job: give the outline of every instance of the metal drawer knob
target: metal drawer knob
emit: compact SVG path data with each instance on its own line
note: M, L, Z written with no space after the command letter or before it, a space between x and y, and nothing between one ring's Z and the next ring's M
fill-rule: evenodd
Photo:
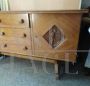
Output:
M24 50L28 50L28 48L29 47L25 46Z
M5 32L2 32L3 37L5 34Z
M1 18L0 20L0 24L2 22Z
M23 36L25 38L28 36L24 33Z
M21 19L21 24L23 24L25 22L24 19Z
M7 46L7 44L4 44L5 49Z

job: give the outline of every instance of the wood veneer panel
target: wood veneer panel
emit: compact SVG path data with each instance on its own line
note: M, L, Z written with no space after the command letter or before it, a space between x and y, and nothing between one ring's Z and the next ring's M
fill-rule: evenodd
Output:
M48 58L58 60L64 59L65 61L65 53L71 50L77 50L78 39L79 35L80 25L81 18L81 14L76 14L72 13L68 14L63 13L63 14L58 13L56 14L52 13L54 14L43 13L45 14L42 13L40 14L34 13L36 14L32 14L32 19L33 19L32 23L33 31L33 35L34 47L33 45L34 49L34 52L35 56L39 56ZM48 29L49 31L50 29L53 25L56 25L59 29L60 31L61 29L65 37L65 39L60 45L55 48L55 49L51 47L49 43L43 38L44 34L47 33ZM70 55L69 58L70 61L75 61L76 57L77 56L73 54L73 56ZM61 51L65 50L63 51L66 51L62 53Z

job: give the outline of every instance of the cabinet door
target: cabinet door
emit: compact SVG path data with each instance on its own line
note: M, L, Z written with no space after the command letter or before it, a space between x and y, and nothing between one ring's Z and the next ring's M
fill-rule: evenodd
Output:
M34 56L46 58L59 60L66 60L68 58L66 56L66 59L65 58L65 53L67 53L71 50L76 50L77 48L78 39L79 31L80 26L81 14L66 14L60 13L62 14L57 13L53 14L55 13L40 13L36 14L32 14L32 27L33 27L32 31L33 37L32 35L33 39L33 42ZM75 61L75 54L71 53L69 57L70 62L71 61Z

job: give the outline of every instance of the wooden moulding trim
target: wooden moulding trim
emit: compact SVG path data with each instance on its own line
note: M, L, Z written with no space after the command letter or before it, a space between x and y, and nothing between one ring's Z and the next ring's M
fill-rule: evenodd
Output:
M28 58L31 56L27 55L22 55L18 54L10 53L3 52L1 53L0 54L6 55L10 56L9 55L13 57L16 57L16 54L18 59L19 58L28 59L38 61L40 61L52 63L54 64L58 62L55 60L47 59L38 57L32 56L31 57L33 58Z
M19 54L13 53L1 52L0 54L7 55L19 58L28 59L38 61L36 60L40 61L53 63L58 63L56 62L58 61L54 59L45 58L37 56L32 56ZM68 62L66 59L60 59L62 60L58 60L59 61L64 61ZM75 61L70 60L69 62L71 62L75 63ZM28 58L31 57L33 58Z
M81 10L33 10L27 11L29 10L25 11L0 11L0 13L18 13L16 14L21 13L88 13L90 11L87 9L83 9Z

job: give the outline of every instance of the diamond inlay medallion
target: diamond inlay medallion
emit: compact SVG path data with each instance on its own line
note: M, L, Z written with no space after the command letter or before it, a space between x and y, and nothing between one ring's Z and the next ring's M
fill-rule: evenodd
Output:
M55 25L53 26L52 27L52 28L44 34L43 38L50 44L52 48L56 48L64 39L64 35L60 29Z

